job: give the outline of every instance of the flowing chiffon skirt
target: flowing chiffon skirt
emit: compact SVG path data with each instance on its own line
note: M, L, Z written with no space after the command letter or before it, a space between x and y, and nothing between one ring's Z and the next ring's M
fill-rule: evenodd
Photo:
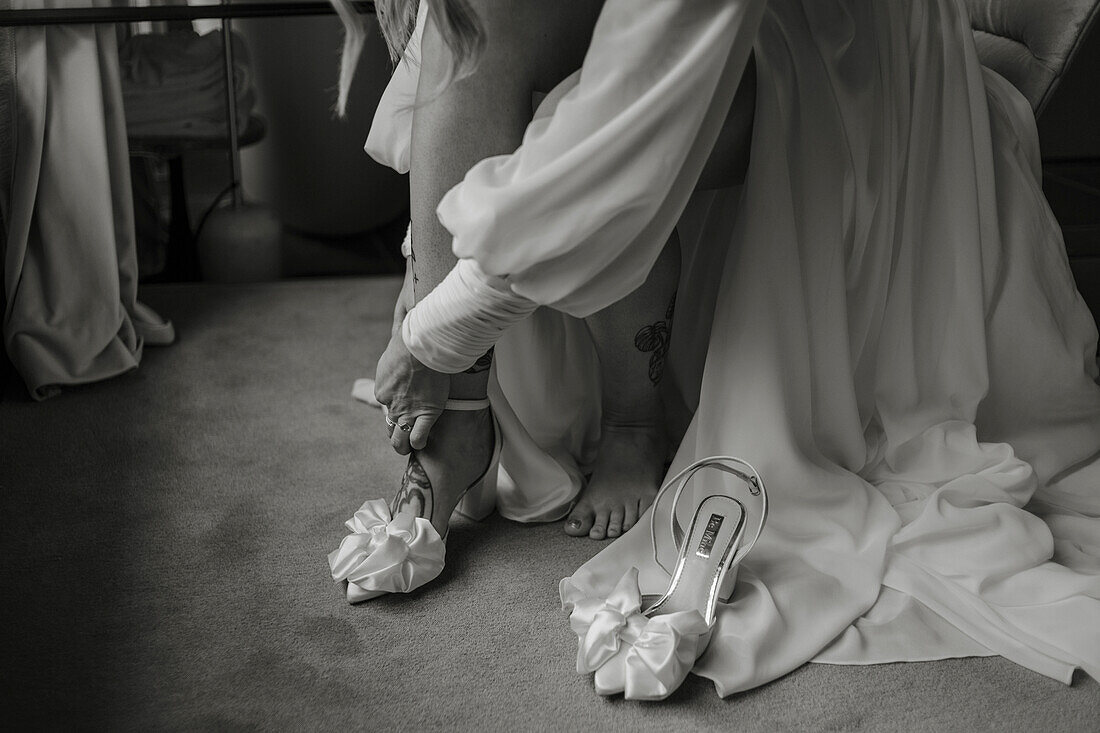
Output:
M953 0L890 3L853 0L770 0L755 37L758 95L749 171L743 188L693 195L678 223L684 258L667 380L687 429L670 471L706 455L733 454L750 461L766 479L772 502L768 526L742 567L734 598L720 608L717 631L695 669L725 695L767 682L808 661L857 664L997 654L1067 683L1077 667L1100 679L1100 400L1095 323L1075 288L1058 226L1042 196L1034 116L1023 97L1003 79L979 65L966 12ZM542 308L500 341L491 398L506 435L499 508L505 516L525 521L561 518L579 491L599 438L598 364L583 321ZM592 594L608 592L629 567L639 567L644 593L663 589L676 551L666 530L669 507L661 505L564 581ZM700 497L720 489L724 477L700 474L693 486ZM539 108L545 116L578 79L572 77ZM657 521L657 548L650 541L650 522Z

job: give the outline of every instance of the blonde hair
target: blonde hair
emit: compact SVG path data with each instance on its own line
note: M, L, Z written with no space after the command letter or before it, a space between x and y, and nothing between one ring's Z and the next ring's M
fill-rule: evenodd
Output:
M451 54L451 66L442 88L455 79L463 78L473 72L485 44L485 31L469 0L374 0L376 15L392 61L396 63L400 60L415 27L420 2L429 2L428 10ZM345 27L345 40L341 58L341 65L336 109L340 116L344 116L352 79L365 41L367 30L362 17L350 0L330 0Z

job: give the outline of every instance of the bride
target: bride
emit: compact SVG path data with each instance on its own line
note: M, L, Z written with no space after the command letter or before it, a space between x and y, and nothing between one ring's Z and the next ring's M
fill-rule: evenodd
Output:
M664 321L666 414L676 447L670 473L716 453L741 456L766 479L771 503L769 524L742 563L734 595L715 605L692 672L711 678L722 696L759 685L810 661L857 664L998 654L1067 683L1076 667L1100 675L1100 414L1095 325L1073 284L1057 224L1042 197L1035 123L1026 102L1004 79L979 66L965 9L959 0L654 0L548 10L537 2L426 0L417 20L411 0L378 3L390 41L405 52L367 140L371 154L413 174L412 278L435 278L397 308L401 323L378 366L378 390L400 451L429 445L435 452L432 482L444 513L424 516L363 505L354 534L332 557L334 575L369 595L412 588L439 572L448 511L489 462L486 483L502 515L525 521L562 517L597 463L607 353L629 351L583 321L643 288L680 250L675 315ZM634 572L642 592L663 591L683 543L669 527L687 526L700 503L725 490L726 479L700 474L679 502L662 502L562 584L563 601L572 609L617 594ZM743 185L698 191L700 178L733 168L739 104L733 100L751 56L756 61L751 148ZM460 377L492 348L496 354L487 387L496 427ZM363 571L368 527L389 524L388 566ZM530 118L532 95L553 85ZM499 470L489 457L503 436Z

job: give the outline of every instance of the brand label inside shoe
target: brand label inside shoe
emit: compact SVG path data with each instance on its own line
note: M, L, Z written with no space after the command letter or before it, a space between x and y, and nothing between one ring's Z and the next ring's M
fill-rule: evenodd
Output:
M709 558L711 554L717 535L724 520L724 516L717 514L712 514L703 533L700 544L696 552L697 556L704 558Z

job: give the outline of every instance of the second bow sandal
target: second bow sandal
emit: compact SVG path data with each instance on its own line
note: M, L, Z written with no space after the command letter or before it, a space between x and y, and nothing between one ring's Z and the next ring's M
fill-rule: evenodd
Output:
M595 690L602 695L622 693L627 700L662 700L678 688L708 645L717 620L717 603L731 599L739 564L758 539L767 518L768 506L764 482L750 463L727 455L700 459L679 472L662 487L654 500L654 515L662 497L675 487L670 513L670 529L678 554L674 568L664 568L672 578L662 595L644 597L638 584L639 570L631 568L606 598L590 598L567 578L562 584L563 607L570 612L570 624L578 639L577 669L581 674L594 673ZM745 488L737 497L722 493L710 493L697 502L686 533L677 519L678 506L684 499L689 481L702 469L720 470L736 477ZM748 528L749 515L744 500L753 503L754 527ZM656 551L655 515L651 527L655 559L662 566Z
M432 523L433 502L421 499L418 514L406 509L392 513L385 500L374 499L366 501L345 525L351 532L342 541L339 548L327 556L334 581L346 583L346 596L349 603L366 601L388 593L407 593L433 580L443 570L445 558L445 535L441 536ZM494 448L487 469L465 491L454 512L475 520L485 519L495 508L498 468L502 447L501 429L493 416ZM475 411L490 408L488 398L479 400L447 400L445 410Z

